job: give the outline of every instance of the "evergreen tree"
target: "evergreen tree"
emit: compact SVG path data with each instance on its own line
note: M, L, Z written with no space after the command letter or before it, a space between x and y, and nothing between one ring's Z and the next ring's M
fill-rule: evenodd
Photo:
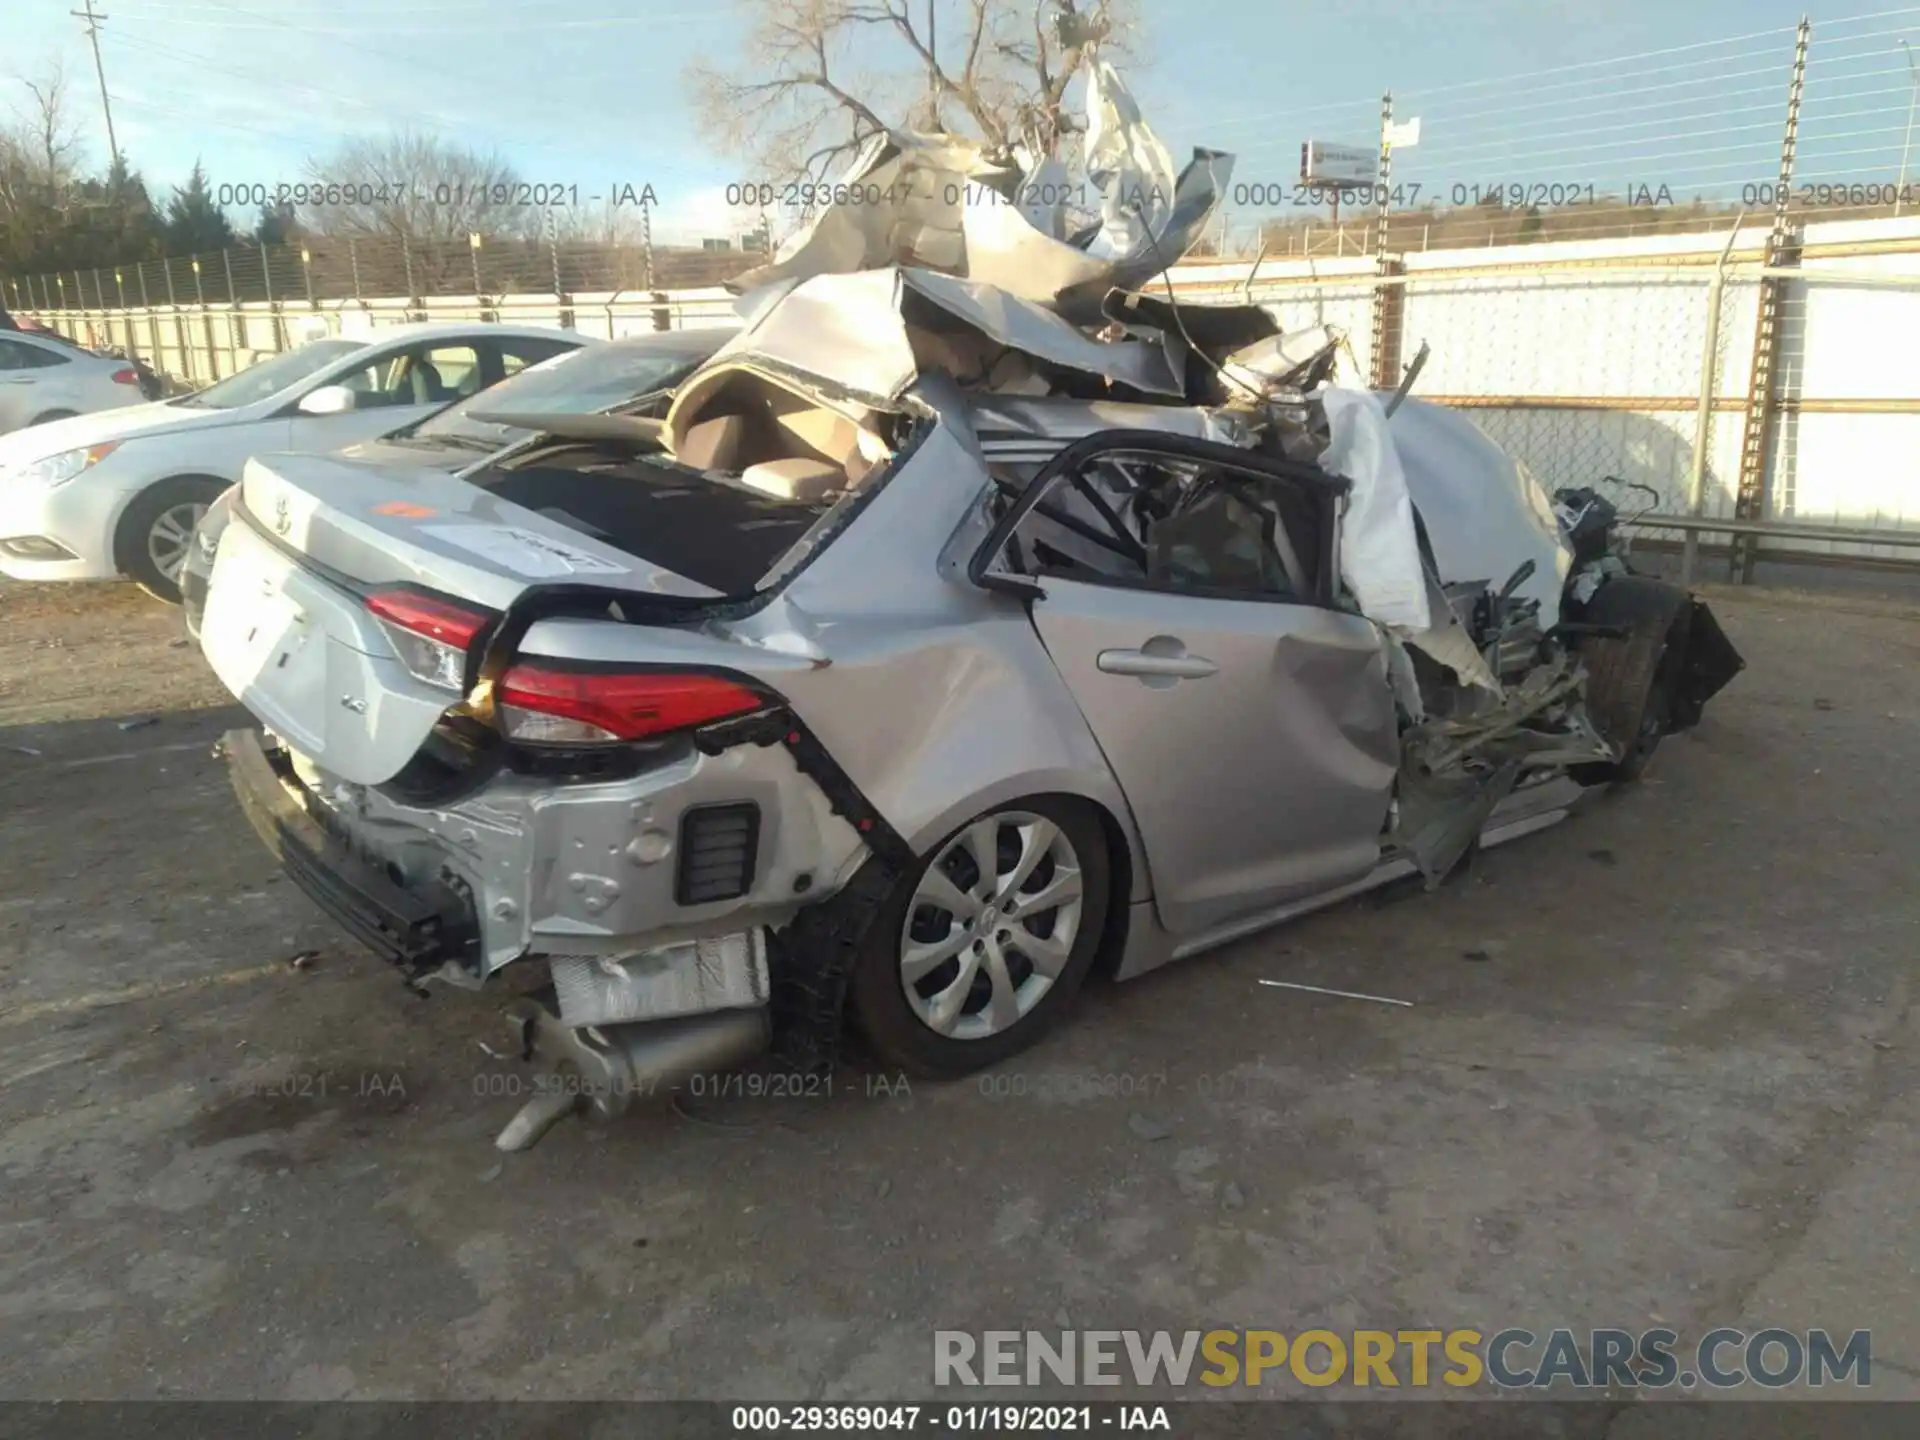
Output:
M84 180L77 188L76 204L68 214L70 266L105 267L159 258L165 253L165 227L138 172L128 167L123 157L111 167L103 180Z
M235 233L225 214L214 202L211 189L201 163L196 159L187 184L176 188L168 204L165 225L166 252L173 255L189 255L223 249L235 244Z
M300 229L292 203L268 204L262 207L259 220L250 239L255 245L276 246L286 245L299 237Z

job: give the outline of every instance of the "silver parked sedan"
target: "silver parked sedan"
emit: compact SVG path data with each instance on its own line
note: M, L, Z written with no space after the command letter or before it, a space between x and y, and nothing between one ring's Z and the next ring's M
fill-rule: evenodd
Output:
M98 354L48 333L7 330L0 334L0 434L42 423L157 399L161 392L157 377L138 361Z
M547 967L550 999L518 1002L523 1051L559 1075L500 1138L517 1147L579 1102L607 1115L656 1085L774 1048L799 1067L825 1066L847 1017L886 1061L922 1075L959 1076L1028 1047L1059 1018L1097 961L1127 978L1405 874L1438 882L1469 853L1564 819L1589 785L1635 776L1663 734L1688 725L1740 665L1703 604L1622 564L1603 496L1543 489L1459 415L1410 400L1392 413L1369 392L1289 393L1257 406L1166 393L1163 339L1099 343L920 272L805 281L681 385L664 420L515 416L543 438L462 476L289 453L250 461L216 545L201 644L215 671L266 727L225 741L240 803L306 893L410 977L476 987L513 964ZM1298 382L1295 354L1253 309L1212 319L1245 373Z

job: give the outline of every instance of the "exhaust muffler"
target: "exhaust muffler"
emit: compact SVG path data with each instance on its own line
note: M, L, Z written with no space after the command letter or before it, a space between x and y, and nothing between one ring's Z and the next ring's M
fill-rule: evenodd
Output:
M496 1138L496 1148L511 1152L528 1150L563 1117L576 1113L593 1122L607 1122L627 1112L636 1097L655 1095L699 1073L732 1069L767 1049L772 1032L766 1007L717 1011L669 1019L573 1028L537 1001L522 999L507 1011L522 1058L543 1065L545 1073L536 1078L534 1094Z

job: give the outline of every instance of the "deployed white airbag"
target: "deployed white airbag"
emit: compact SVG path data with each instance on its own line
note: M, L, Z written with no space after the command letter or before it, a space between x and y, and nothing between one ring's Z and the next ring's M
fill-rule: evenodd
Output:
M1370 392L1328 388L1320 396L1330 429L1330 442L1320 458L1321 467L1352 482L1340 539L1339 568L1345 585L1368 618L1407 633L1422 633L1431 627L1426 584L1404 471L1381 401Z

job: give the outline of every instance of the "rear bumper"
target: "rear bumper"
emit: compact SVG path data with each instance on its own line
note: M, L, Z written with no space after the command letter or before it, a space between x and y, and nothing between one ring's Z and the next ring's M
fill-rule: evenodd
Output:
M343 838L325 828L301 802L287 777L285 751L269 750L258 730L229 731L223 741L231 783L247 820L296 885L341 927L380 956L418 978L453 962L470 973L478 966L478 929L471 897L441 880L419 889L398 884L369 858L354 851Z
M633 777L602 781L568 781L502 772L456 802L410 805L379 788L349 784L250 730L229 734L225 745L235 790L254 827L297 885L346 929L373 949L413 969L460 961L444 978L472 983L525 956L629 955L786 925L798 910L834 892L860 865L868 846L783 745L738 744L720 754L687 753Z

